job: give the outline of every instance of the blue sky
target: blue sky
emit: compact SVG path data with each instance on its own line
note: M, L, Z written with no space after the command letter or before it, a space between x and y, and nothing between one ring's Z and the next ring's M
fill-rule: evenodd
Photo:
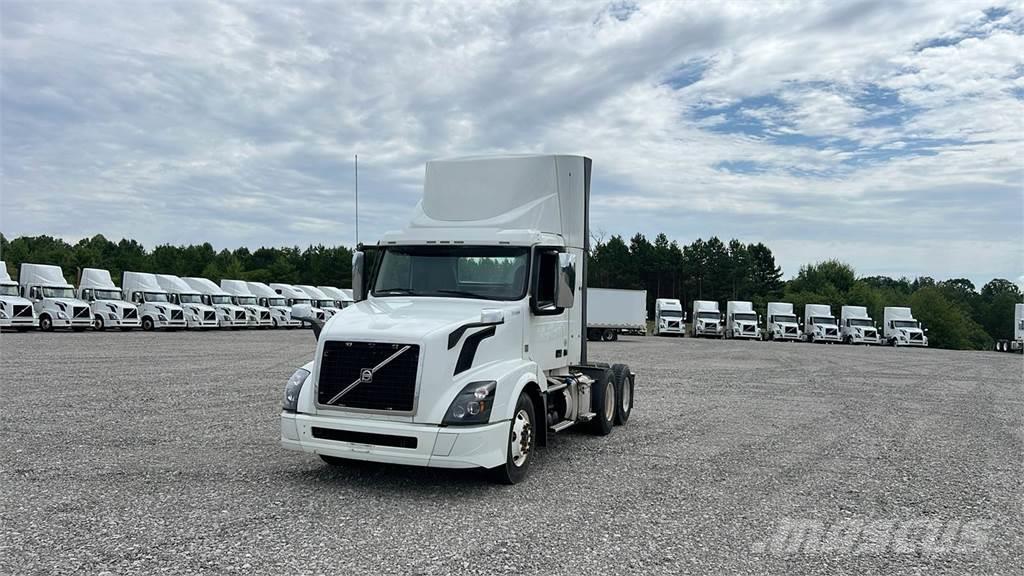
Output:
M352 243L353 233L352 155L360 154L360 229L364 242L402 225L418 197L424 161L434 157L510 152L581 152L594 158L593 227L598 235L664 232L681 243L713 235L769 244L788 277L805 263L838 256L864 275L967 277L980 284L995 276L1024 282L1024 10L1020 2L746 2L370 3L108 2L28 2L0 1L0 231L7 235L50 234L73 240L95 234L135 238L146 244L210 242L218 247Z

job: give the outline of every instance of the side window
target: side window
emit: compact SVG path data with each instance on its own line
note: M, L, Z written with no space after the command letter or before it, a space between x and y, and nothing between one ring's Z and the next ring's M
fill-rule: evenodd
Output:
M558 277L558 252L553 250L537 251L532 298L534 312L538 314L559 314L563 309L557 307L555 302L556 284Z
M139 304L143 303L143 300L141 292L133 292L132 295L132 301L135 303Z

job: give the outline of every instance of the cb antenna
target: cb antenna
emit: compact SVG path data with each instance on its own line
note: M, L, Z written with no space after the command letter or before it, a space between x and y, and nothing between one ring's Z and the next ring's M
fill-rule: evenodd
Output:
M355 154L355 226L355 248L358 248L359 242L359 224L358 211L359 207L358 196L359 189L358 188L358 154Z

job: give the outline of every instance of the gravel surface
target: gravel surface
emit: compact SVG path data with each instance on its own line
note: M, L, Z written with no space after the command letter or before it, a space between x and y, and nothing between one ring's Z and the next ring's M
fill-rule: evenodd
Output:
M339 469L279 447L278 409L283 382L312 355L313 339L308 331L190 333L4 334L0 339L3 386L0 485L0 573L5 574L655 574L801 574L876 573L1021 574L1024 568L1024 362L1020 355L796 344L641 338L591 345L593 359L628 362L638 376L634 413L628 425L603 438L564 432L538 453L527 482L511 487L491 485L482 474L359 463Z

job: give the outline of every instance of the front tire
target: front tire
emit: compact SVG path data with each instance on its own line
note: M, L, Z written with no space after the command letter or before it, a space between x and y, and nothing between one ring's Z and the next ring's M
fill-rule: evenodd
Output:
M45 332L49 332L53 331L53 326L52 319L48 315L44 315L39 318L39 330Z
M492 477L495 482L509 485L518 483L525 478L531 461L536 442L536 436L534 432L535 411L532 399L527 392L523 391L520 395L510 425L506 453L506 463L491 470Z
M144 331L152 331L154 328L154 324L153 320L149 317L144 317L141 324Z
M105 324L103 319L101 315L96 315L94 320L93 329L96 331L103 331L105 328Z

